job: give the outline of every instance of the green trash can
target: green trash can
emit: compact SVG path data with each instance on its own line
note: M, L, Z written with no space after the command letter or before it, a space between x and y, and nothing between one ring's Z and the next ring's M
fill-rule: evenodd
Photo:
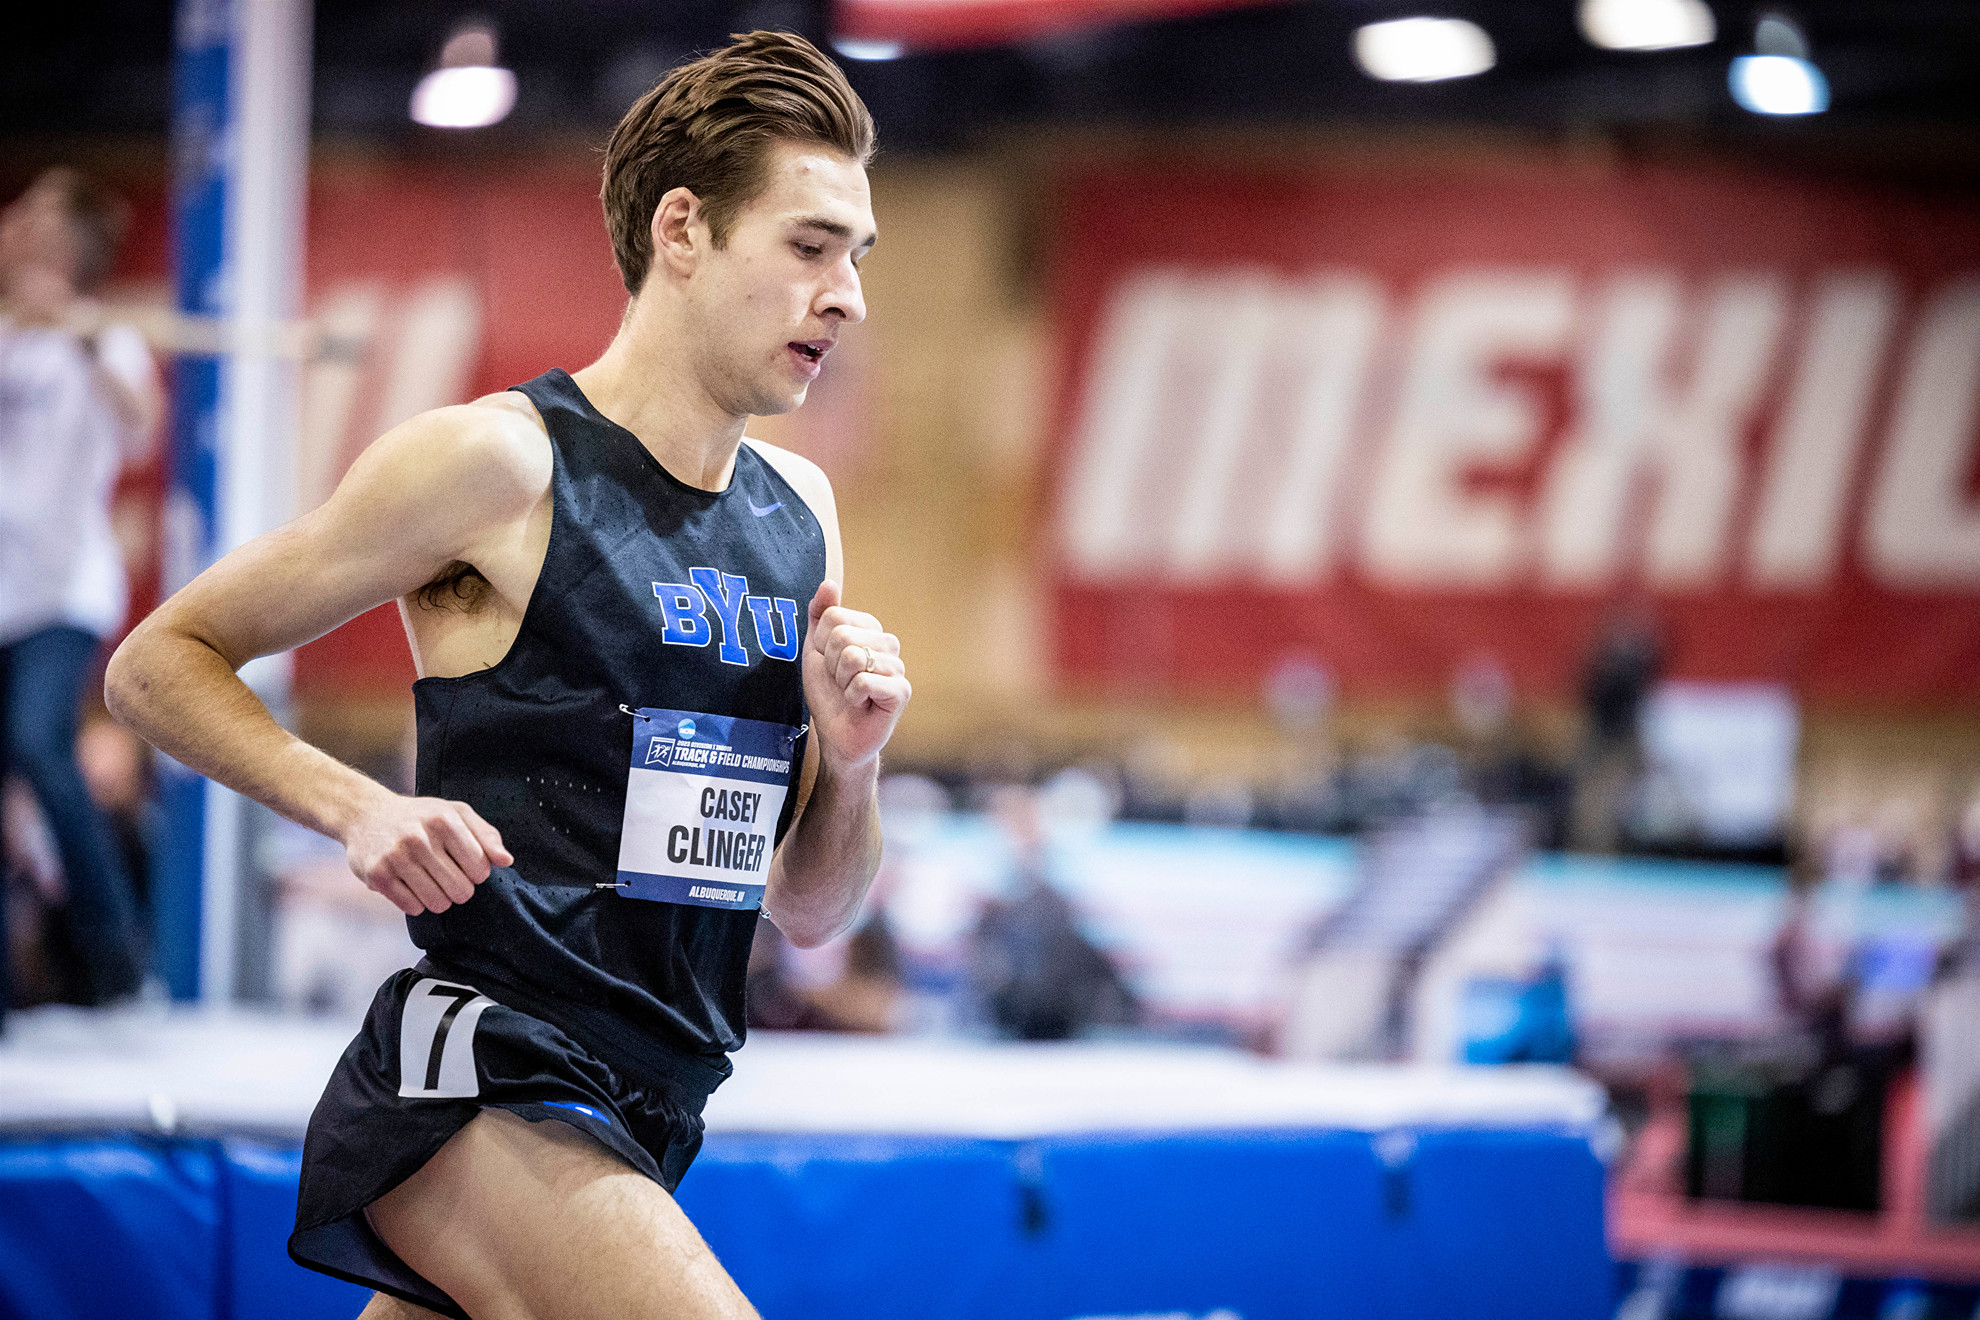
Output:
M1856 1058L1809 1059L1805 1052L1784 1049L1772 1055L1711 1056L1695 1061L1690 1093L1686 1188L1689 1197L1878 1212L1886 1070L1873 1061Z

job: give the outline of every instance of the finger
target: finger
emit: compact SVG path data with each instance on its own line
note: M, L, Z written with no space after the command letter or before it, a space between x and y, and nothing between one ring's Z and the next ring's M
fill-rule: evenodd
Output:
M842 688L863 672L887 676L900 676L905 674L904 664L898 657L881 650L870 643L862 642L848 645L839 654L834 673Z
M439 852L450 861L471 884L479 884L486 880L491 870L490 861L480 843L464 822L451 812L440 812L428 823L428 831Z
M456 802L451 804L474 835L488 858L497 866L513 866L514 858L503 844L498 830L479 816L472 807L465 803Z
M441 912L452 906L452 902L434 877L408 853L392 860L392 873L413 894L424 911Z
M821 616L821 623L826 629L854 628L880 636L885 634L877 617L862 611L855 610L840 606L835 606L825 611Z
M869 656L877 656L880 652L879 642L883 634L876 630L852 625L843 624L827 629L824 653L833 666L832 671L842 687L856 673L868 667Z
M408 840L411 855L416 862L438 885L451 903L465 902L473 894L473 883L437 843L428 837L416 836Z
M808 630L815 635L820 617L829 609L837 605L841 598L840 583L828 578L822 581L810 603L808 618Z
M368 888L384 897L403 913L409 916L417 915L425 909L420 902L395 875L385 871L378 878L359 877Z
M856 676L847 689L848 697L856 702L869 703L882 711L895 712L904 707L911 696L911 686L905 677L894 677L871 673L863 673Z
M871 666L865 672L888 677L902 677L906 673L904 662L897 656L876 649L872 651Z
M832 654L832 671L835 681L843 689L865 668L867 651L859 644L843 644Z

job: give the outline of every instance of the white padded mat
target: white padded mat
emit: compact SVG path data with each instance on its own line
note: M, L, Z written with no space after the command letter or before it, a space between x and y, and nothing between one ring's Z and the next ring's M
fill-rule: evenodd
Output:
M1376 1131L1399 1127L1571 1127L1593 1129L1605 1115L1606 1099L1597 1085L1563 1069L1291 1065L1224 1050L1116 1043L1027 1045L757 1032L735 1059L735 1076L710 1101L706 1117L710 1132L921 1134L1017 1139L1070 1132L1306 1128ZM299 1134L355 1023L257 1014L143 1007L106 1014L46 1008L15 1014L0 1049L0 1126L51 1128L128 1127Z

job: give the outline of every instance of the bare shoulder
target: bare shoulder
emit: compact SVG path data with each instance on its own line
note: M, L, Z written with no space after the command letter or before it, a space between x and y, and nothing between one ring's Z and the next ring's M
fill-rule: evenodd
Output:
M485 515L524 510L534 505L548 489L552 471L551 451L542 420L528 398L513 392L504 392L419 414L386 433L368 449L352 472L368 485L387 483L407 495L444 495Z
M836 526L835 500L829 480L821 468L810 460L794 452L745 435L743 441L762 457L809 504L820 519Z
M826 578L843 582L844 568L840 529L833 492L827 475L813 462L796 453L746 436L743 440L777 471L810 508L818 521L825 545Z

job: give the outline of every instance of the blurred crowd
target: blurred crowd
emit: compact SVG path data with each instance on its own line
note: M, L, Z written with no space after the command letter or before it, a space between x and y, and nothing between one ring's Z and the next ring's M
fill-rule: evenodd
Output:
M1339 731L1333 682L1320 656L1289 656L1273 672L1262 695L1278 748L1243 771L1203 768L1183 739L1153 730L1104 752L1057 759L1010 736L987 739L972 760L905 767L894 788L925 813L978 813L997 825L1004 876L966 917L965 954L937 998L947 1027L1038 1040L1128 1028L1145 1017L1129 982L1055 881L1040 820L1041 786L1076 782L1098 819L1366 839L1390 822L1507 812L1533 848L1792 864L1797 891L1948 887L1980 893L1980 793L1944 778L1875 776L1817 782L1796 775L1792 700L1781 693L1749 698L1786 753L1743 779L1779 778L1778 809L1744 832L1715 825L1713 790L1654 737L1667 651L1651 606L1625 602L1591 641L1580 679L1574 733L1539 728L1501 664L1479 655L1455 667L1441 715ZM91 295L114 259L125 209L80 173L50 170L0 214L0 706L4 705L5 942L12 1002L114 1003L142 993L148 968L148 856L156 837L149 753L103 714L95 694L104 644L127 623L126 558L108 507L119 466L140 460L156 445L161 396L157 369L136 331L107 319ZM257 855L270 888L269 971L249 992L304 1007L330 1007L406 955L405 941L350 883L334 847L275 822ZM890 921L884 873L862 927L827 950L794 950L767 925L751 970L752 1015L765 1027L887 1031L926 1009ZM1854 974L1824 972L1831 991L1811 991L1808 959L1796 962L1798 905L1781 933L1782 1003L1803 1014ZM387 756L374 773L399 783L405 766Z
M144 457L155 441L163 397L152 355L136 329L106 319L91 295L111 268L128 219L125 204L79 172L57 167L41 175L0 213L0 567L0 773L7 785L0 821L10 881L0 907L0 945L16 975L0 978L0 1018L15 984L26 982L26 997L56 997L93 1005L129 1000L141 993L146 971L142 759L131 742L111 728L78 729L95 688L104 642L121 631L127 611L126 551L112 523L111 496L121 468Z
M1506 668L1482 655L1454 668L1442 710L1382 721L1340 719L1324 659L1296 654L1279 662L1262 693L1275 748L1208 767L1185 738L1153 729L1102 750L1054 756L1008 733L983 739L969 759L897 767L882 788L890 850L859 923L843 940L799 950L762 922L748 971L749 1021L768 1030L931 1033L1035 1041L1129 1034L1186 1035L1311 1058L1406 1058L1430 1050L1479 1062L1599 1062L1578 1044L1574 956L1557 931L1516 956L1513 976L1480 974L1505 948L1435 971L1437 951L1528 850L1758 863L1786 869L1790 893L1773 938L1752 949L1772 997L1760 1033L1663 1041L1683 1058L1693 1123L1692 1192L1870 1209L1874 1205L1883 1095L1925 1041L1953 1118L1935 1194L1955 1216L1980 1192L1961 1170L1980 1157L1980 1063L1960 1014L1980 1008L1980 786L1938 766L1811 774L1791 693L1750 685L1688 692L1666 681L1666 641L1649 604L1624 602L1589 642L1570 722L1522 708ZM125 221L123 205L77 172L44 173L0 214L0 842L6 881L0 897L0 1025L9 1004L113 1005L163 993L153 970L150 860L159 839L150 752L104 714L98 694L104 646L128 624L127 562L148 551L120 539L110 503L120 470L155 449L162 402L159 373L140 335L106 316L91 295L112 263ZM414 953L395 910L354 883L336 845L264 814L255 817L244 993L300 1011L350 1013ZM1205 921L1203 932L1123 931L1121 908L1099 918L1072 834L1094 840L1119 820L1189 827L1165 838L1339 837L1343 889L1321 898L1303 879L1277 892L1288 905L1238 921L1177 896L1257 878L1219 871L1140 900L1154 925ZM1876 893L1956 895L1962 915L1947 939L1862 919ZM1195 1019L1149 991L1162 958L1213 960L1167 977L1248 981ZM1714 1114L1778 1127L1778 1150L1855 1152L1755 1166L1751 1150L1713 1146ZM921 855L920 841L969 820L967 876ZM373 749L367 773L405 789L409 748ZM1462 1029L1412 1023L1438 997L1461 999ZM1626 1112L1635 1077L1611 1076ZM1131 885L1162 887L1141 861ZM1234 852L1207 866L1251 866Z

